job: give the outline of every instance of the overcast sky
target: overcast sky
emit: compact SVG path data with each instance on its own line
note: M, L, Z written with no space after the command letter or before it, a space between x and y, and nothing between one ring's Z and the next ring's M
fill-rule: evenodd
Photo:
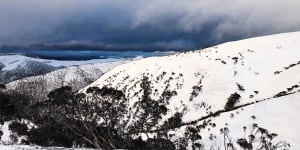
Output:
M300 30L300 0L261 0L257 1L251 0L0 0L0 45L23 45L36 43L57 44L70 44L79 43L103 46L107 48L128 48L185 49L193 49L208 45L213 43L239 39L261 35Z

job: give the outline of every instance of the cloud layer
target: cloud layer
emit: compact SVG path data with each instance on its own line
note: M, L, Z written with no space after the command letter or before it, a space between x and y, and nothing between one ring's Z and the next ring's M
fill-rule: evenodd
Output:
M267 0L256 1L248 0L181 0L89 0L0 0L0 45L14 45L47 44L80 44L93 45L105 48L120 49L191 49L206 46L209 44L261 35L300 30L300 20L298 14L300 14L300 0L281 1Z

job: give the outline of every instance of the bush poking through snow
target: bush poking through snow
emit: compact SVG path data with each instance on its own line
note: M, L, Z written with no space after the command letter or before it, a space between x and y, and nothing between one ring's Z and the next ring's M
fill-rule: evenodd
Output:
M3 133L0 129L0 141L1 139L1 138L3 134Z
M180 126L180 125L182 122L182 115L184 114L177 112L175 114L166 121L164 123L162 126L162 128L172 128Z
M260 150L286 150L290 148L290 145L286 142L282 141L275 143L273 141L274 138L278 136L276 133L272 133L267 130L267 129L260 127L256 124L253 124L249 133L247 134L247 130L248 129L244 128L245 135L249 135L248 136L248 138L241 138L237 140L237 143L242 149L251 150L255 147L255 149Z
M19 135L26 135L28 132L28 128L26 124L17 122L18 121L14 121L9 125L9 129L13 132L17 133Z
M146 143L145 149L152 150L174 150L176 149L173 143L170 141L166 139L160 138L151 138L146 141L147 145Z
M222 146L218 145L220 146L215 145L216 147L211 147L211 149L218 149L217 147L222 147L226 150L234 150L238 149L238 147L245 150L287 150L290 148L290 144L284 141L274 142L273 141L274 138L278 136L276 133L272 133L268 131L268 130L258 126L258 125L254 123L250 128L248 131L246 127L243 127L244 136L245 137L236 139L235 137L231 137L229 133L230 133L229 127L225 127L220 129L220 133L223 137L223 144Z
M236 83L239 90L241 91L245 91L245 88L241 85L238 83Z
M233 108L234 108L234 107L241 97L238 93L234 93L232 94L231 94L227 101L227 103L226 103L224 108L225 110L229 110Z
M28 114L28 111L30 111L27 106L29 106L29 105L31 101L30 97L27 96L13 91L3 92L0 89L0 123L6 121L8 121L14 119L23 119L21 118Z

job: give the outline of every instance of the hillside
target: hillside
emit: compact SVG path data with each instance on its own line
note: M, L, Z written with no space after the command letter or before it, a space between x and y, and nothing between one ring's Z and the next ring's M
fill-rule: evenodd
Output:
M135 61L117 67L105 74L99 79L81 91L84 91L90 87L111 87L123 91L128 100L128 116L125 131L130 132L130 128L142 119L147 121L143 114L148 111L163 108L167 109L166 113L160 113L156 122L149 126L141 127L135 135L146 139L150 137L163 137L172 140L178 148L184 138L187 146L190 150L194 147L215 148L223 146L224 139L230 141L236 146L240 139L245 139L254 132L260 131L260 137L267 131L277 133L266 135L273 139L274 143L281 144L286 142L290 144L292 149L300 148L300 139L296 136L300 134L300 124L297 120L300 113L299 91L300 79L300 32L294 32L254 38L238 41L230 42L200 50L160 57L153 57ZM156 102L155 108L151 109L143 106L143 101L146 97ZM176 114L180 114L178 123L166 126L172 119L176 118ZM261 144L259 137L255 137L254 146ZM159 135L159 131L166 131L167 135Z
M67 67L80 65L89 64L101 63L119 61L118 59L99 59L80 61L67 61L55 60L41 59L28 57L20 55L0 55L0 83L6 83L26 77L33 76L35 76L45 74L55 70Z
M25 94L31 94L36 99L40 100L44 100L49 92L53 90L62 86L71 86L74 90L78 90L86 86L94 81L100 77L104 73L113 68L119 65L130 61L131 60L123 60L108 62L99 63L80 65L76 66L72 66L60 69L41 75L28 77L11 82L6 85L7 89L12 89Z

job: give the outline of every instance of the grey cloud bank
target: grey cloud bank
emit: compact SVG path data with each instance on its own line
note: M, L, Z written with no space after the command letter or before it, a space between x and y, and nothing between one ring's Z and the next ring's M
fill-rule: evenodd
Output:
M300 4L300 0L277 1L269 0L254 1L250 0L154 0L53 0L0 0L0 46L25 46L38 45L41 47L57 47L88 46L93 49L164 49L168 50L177 49L191 49L198 48L217 43L262 35L284 32L300 30L299 8Z

